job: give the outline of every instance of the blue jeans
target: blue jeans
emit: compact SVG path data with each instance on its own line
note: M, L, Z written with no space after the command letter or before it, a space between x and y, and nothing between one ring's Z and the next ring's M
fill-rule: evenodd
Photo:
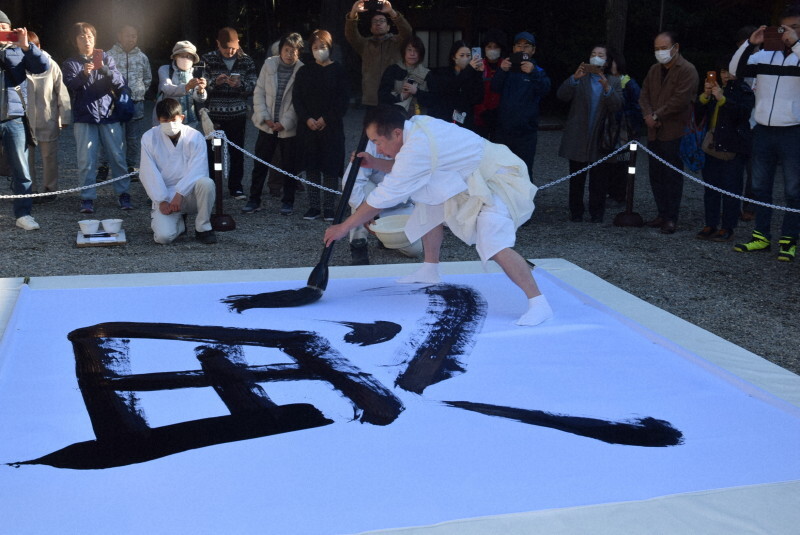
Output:
M785 205L790 208L800 209L800 125L787 127L771 127L758 124L753 131L752 172L752 188L754 199L763 202L772 203L773 187L777 164L782 163L784 178ZM755 230L770 238L772 209L756 204ZM785 212L780 235L796 238L800 229L800 213Z
M111 177L118 177L127 174L124 151L124 133L119 123L102 124L82 123L75 123L73 127L77 150L78 174L82 186L88 186L96 182L95 170L97 166L98 153L101 145L110 162ZM130 181L129 177L112 184L117 195L128 192ZM96 188L91 188L81 191L81 199L96 199Z
M743 185L745 156L738 154L731 160L722 160L706 154L705 162L702 172L703 180L709 184L720 188L728 192L741 195ZM721 228L733 230L736 226L741 210L740 200L716 191L706 187L704 191L705 225L714 228L721 224Z
M12 192L16 195L31 194L32 181L30 175L28 161L28 149L26 145L24 126L21 118L0 122L0 137L2 141L3 149L12 175ZM13 210L15 219L31 214L32 198L25 198L13 200Z

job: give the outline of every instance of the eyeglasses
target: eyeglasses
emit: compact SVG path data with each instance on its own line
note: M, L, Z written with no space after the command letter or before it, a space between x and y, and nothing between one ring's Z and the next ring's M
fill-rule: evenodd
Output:
M374 25L381 25L388 24L387 20L385 19L380 19L376 18L372 20L371 24Z

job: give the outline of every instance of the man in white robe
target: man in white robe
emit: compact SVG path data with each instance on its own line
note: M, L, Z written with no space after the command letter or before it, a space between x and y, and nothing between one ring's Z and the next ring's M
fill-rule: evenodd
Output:
M441 280L438 267L445 222L455 235L470 245L474 244L482 261L495 260L514 283L522 289L529 301L528 311L519 318L518 325L536 325L552 317L552 308L539 290L526 260L513 250L516 229L530 218L534 208L533 200L536 190L528 178L526 165L505 146L491 143L470 131L444 121L425 116L416 116L407 121L397 106L379 106L368 111L364 121L367 137L376 145L377 151L391 159L385 160L361 152L362 166L386 172L386 176L352 215L339 225L333 225L326 230L324 240L327 245L345 236L352 229L369 221L385 209L411 199L416 207L405 229L409 242L422 238L424 250L424 262L421 268L398 283L437 283Z
M195 237L200 243L213 244L217 241L210 222L211 211L215 200L215 183L207 175L208 171L206 141L198 131L182 123L184 118L179 101L166 97L156 105L156 113L159 123L144 134L141 141L141 161L139 173L140 180L152 202L151 223L155 242L162 244L169 244L186 231L185 214L196 213L195 226Z

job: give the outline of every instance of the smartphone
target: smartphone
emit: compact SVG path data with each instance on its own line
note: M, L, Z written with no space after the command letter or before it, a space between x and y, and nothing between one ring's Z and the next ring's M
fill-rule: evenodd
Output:
M708 71L707 74L705 82L710 83L714 85L717 85L717 75L715 71Z
M482 55L480 47L472 47L471 51L472 57L472 59L481 59Z
M365 0L364 2L364 6L365 10L370 11L378 11L379 9L379 4L378 0Z
M413 85L415 85L417 84L416 80L412 79L413 78L408 78L406 81L406 83Z
M784 51L785 46L781 38L785 28L778 26L770 26L765 29L764 34L763 50L772 51Z
M97 70L101 69L103 66L103 58L104 50L95 48L93 52L92 58L94 69Z
M192 74L193 78L200 78L202 77L206 67L205 63L198 63L193 66Z
M18 38L17 33L13 31L0 31L0 41L5 42L17 42Z
M585 72L592 74L596 74L599 75L603 74L603 67L598 66L590 63L582 63Z

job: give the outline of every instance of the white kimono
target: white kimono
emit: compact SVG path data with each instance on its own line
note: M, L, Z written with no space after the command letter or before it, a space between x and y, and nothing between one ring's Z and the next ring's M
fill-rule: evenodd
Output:
M155 210L161 202L170 202L176 192L185 197L190 196L197 180L208 176L206 140L200 132L186 125L182 125L181 134L176 145L157 127L153 127L144 134L141 141L141 162L139 172L140 180L153 204Z
M537 189L529 180L525 163L504 146L491 143L471 131L444 121L424 116L416 116L405 122L403 137L403 146L396 156L392 170L367 198L367 203L376 208L387 208L410 199L415 203L415 209L405 229L409 241L413 242L441 223L446 223L453 233L469 245L476 244L479 255L484 262L506 247L513 247L516 229L531 217L534 208L533 199Z

